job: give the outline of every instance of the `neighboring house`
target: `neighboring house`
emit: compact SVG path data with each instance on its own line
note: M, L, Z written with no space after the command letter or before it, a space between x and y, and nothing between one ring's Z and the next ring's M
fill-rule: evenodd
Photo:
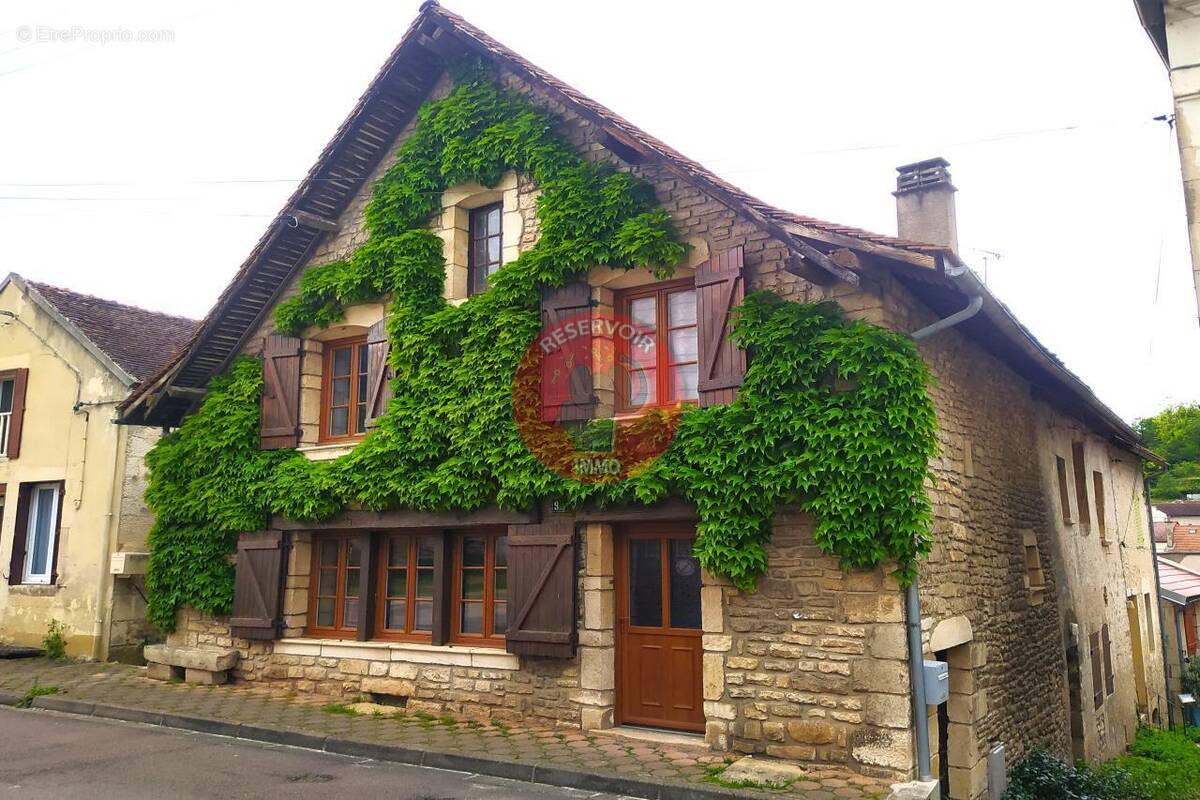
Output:
M1155 504L1154 508L1166 516L1168 521L1189 526L1200 526L1200 501L1190 500L1178 500L1180 501L1160 502Z
M1180 680L1182 666L1196 656L1200 632L1198 627L1197 608L1200 603L1200 572L1161 557L1159 561L1160 579L1160 595L1164 603L1164 630L1167 641L1168 687L1170 700L1175 710L1175 719L1181 719L1182 710L1178 702L1178 695L1183 691Z
M63 623L68 655L98 658L137 657L143 640L154 632L146 624L139 573L144 571L147 532L153 519L141 498L146 484L143 457L160 435L156 429L115 426L116 407L142 379L158 371L195 328L195 321L156 313L33 282L11 273L0 282L0 550L4 555L0 588L0 642L39 646L52 619Z
M1156 512L1166 515L1166 520L1162 525L1166 533L1165 545L1158 548L1160 555L1189 569L1200 569L1200 501L1185 500L1157 503L1154 507ZM1159 523L1155 523L1157 535Z
M950 701L929 710L935 766L953 800L986 796L988 749L1004 742L1010 762L1035 745L1096 760L1121 753L1142 718L1156 723L1166 713L1150 521L1141 475L1148 454L1128 425L1104 405L965 270L955 254L953 189L944 160L902 167L896 195L901 239L803 217L755 200L433 3L428 4L183 352L122 407L123 422L176 427L199 406L210 381L242 355L265 359L261 447L294 449L310 460L338 459L354 452L376 416L387 377L386 297L359 298L326 325L310 325L295 337L279 335L271 317L280 302L297 296L306 269L347 258L369 239L363 206L414 130L416 109L453 89L447 66L464 56L481 57L498 82L552 114L558 132L575 150L647 181L692 253L666 283L646 269L612 270L599 263L565 293L546 292L542 311L591 315L615 308L654 321L655 352L699 349L699 386L691 359L681 356L652 365L673 381L646 380L673 401L728 404L745 371L746 357L728 338L727 309L753 289L800 301L835 300L852 316L906 334L970 306L979 314L919 344L932 375L940 453L930 462L934 549L919 567L923 655L949 661ZM276 513L240 543L232 620L181 610L171 641L183 646L235 646L242 656L234 677L309 691L376 695L417 709L599 729L634 724L702 733L712 747L808 761L843 763L872 775L906 778L918 771L903 591L886 568L846 572L814 543L814 518L789 505L776 508L758 590L747 593L697 567L689 552L698 510L683 501L565 511L549 496L533 509L346 509L324 522L301 522ZM510 170L493 185L447 186L428 225L444 241L444 297L453 305L480 301L488 281L539 241L538 185ZM600 373L578 403L597 416L619 415L633 380ZM770 114L742 110L749 124L772 124ZM389 184L397 196L429 189ZM454 408L430 409L453 426Z
M1195 287L1200 304L1200 209L1197 205L1200 185L1200 94L1196 90L1196 82L1200 75L1200 7L1192 0L1134 0L1142 24L1169 73L1174 102L1174 127L1178 138Z

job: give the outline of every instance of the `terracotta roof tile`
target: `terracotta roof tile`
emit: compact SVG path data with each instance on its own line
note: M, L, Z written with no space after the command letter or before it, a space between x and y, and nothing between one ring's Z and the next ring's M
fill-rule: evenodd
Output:
M139 382L154 374L171 360L178 350L188 341L198 324L196 320L147 310L45 284L28 281L28 285L33 288L63 316L76 326L96 346Z

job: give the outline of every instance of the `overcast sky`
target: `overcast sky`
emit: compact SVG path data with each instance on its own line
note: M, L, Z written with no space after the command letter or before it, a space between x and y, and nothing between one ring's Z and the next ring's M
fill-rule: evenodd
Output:
M1126 419L1151 414L1170 403L1200 400L1200 347L1175 138L1155 116L1172 111L1167 74L1135 17L1132 0L969 2L734 2L449 0L446 5L541 66L749 191L791 211L894 234L894 166L939 154L950 160L956 186L962 255L982 273L986 252L988 284L1044 342ZM416 0L380 2L6 2L0 10L0 238L7 272L158 310L202 317L418 12ZM97 41L111 29L157 41Z

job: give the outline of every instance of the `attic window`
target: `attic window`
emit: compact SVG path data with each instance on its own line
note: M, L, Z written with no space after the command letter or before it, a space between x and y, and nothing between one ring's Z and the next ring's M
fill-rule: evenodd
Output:
M494 203L470 211L469 230L468 273L470 295L482 294L487 288L487 279L499 269L502 263L501 257L502 245L502 203Z

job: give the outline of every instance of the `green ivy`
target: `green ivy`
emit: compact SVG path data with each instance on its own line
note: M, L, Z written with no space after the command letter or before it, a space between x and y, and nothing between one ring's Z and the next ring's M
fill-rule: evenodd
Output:
M519 95L500 90L476 64L462 72L448 97L425 104L395 163L376 184L365 215L371 238L347 259L308 269L295 296L275 309L278 330L289 335L338 322L349 305L389 295L393 399L377 428L344 458L314 463L294 451L260 451L258 445L259 361L242 358L212 384L201 408L151 451L148 502L158 516L150 537L150 617L167 630L184 604L208 613L228 613L233 595L229 560L238 532L261 529L270 513L305 521L327 518L347 507L473 510L492 504L523 511L551 498L567 508L683 497L700 512L695 552L704 567L749 591L764 571L772 515L780 504L796 504L816 517L816 543L848 569L892 563L905 582L930 546L930 507L923 485L935 447L935 417L926 389L929 373L909 338L860 322L847 321L835 304L797 305L765 292L749 295L736 314L735 336L753 355L738 401L728 405L681 411L672 445L663 456L627 480L584 484L547 469L524 445L512 413L513 379L518 363L541 327L539 301L542 286L561 286L597 264L618 267L647 266L664 278L687 256L651 186L635 177L583 159L554 132L554 120ZM445 188L471 180L493 187L509 169L533 178L538 187L539 241L490 278L489 290L455 306L444 301L442 240L428 229Z

